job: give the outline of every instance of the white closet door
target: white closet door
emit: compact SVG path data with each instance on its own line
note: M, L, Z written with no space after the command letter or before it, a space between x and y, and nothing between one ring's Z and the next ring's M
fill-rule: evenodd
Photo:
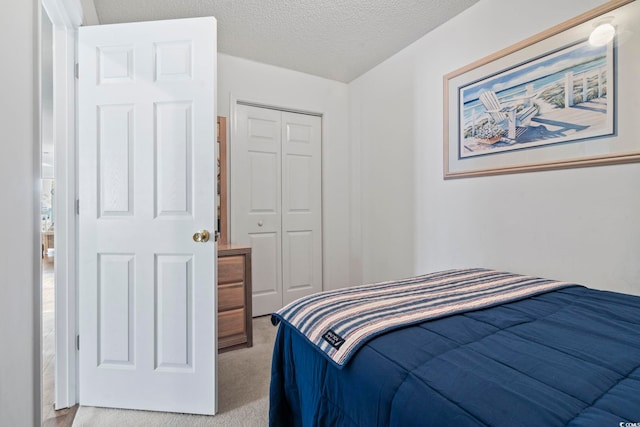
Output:
M322 290L322 271L321 158L321 117L283 112L282 117L282 161L283 165L282 186L282 246L283 306L299 298Z
M302 296L322 290L321 171L321 117L283 112L276 110L243 105L238 105L236 112L236 133L230 144L231 162L230 202L231 206L231 239L233 243L252 246L252 258L253 316L269 314L279 309L285 304Z
M242 105L237 105L237 129L236 138L230 143L231 163L230 171L231 181L230 195L231 207L231 239L233 243L250 246L252 250L252 268L253 316L268 314L278 309L282 302L281 221L281 115L279 111Z

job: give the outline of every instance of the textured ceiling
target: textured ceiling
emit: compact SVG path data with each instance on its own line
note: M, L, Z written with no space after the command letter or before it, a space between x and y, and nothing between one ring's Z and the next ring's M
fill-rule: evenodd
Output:
M215 16L218 21L218 50L224 53L345 82L349 82L478 1L474 0L94 0L99 23L103 24L205 16Z

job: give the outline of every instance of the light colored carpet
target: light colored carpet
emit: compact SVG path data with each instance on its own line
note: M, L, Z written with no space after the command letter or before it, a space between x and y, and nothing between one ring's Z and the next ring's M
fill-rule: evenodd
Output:
M179 426L208 427L259 427L268 425L268 395L273 345L277 329L271 325L269 315L253 319L253 347L236 350L220 354L218 358L218 381L219 413L214 416L204 416L157 412L99 408L81 406L76 415L73 427L132 427Z

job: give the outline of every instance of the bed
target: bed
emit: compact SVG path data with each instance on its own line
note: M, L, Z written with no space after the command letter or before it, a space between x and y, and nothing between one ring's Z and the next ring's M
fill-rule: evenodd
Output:
M456 308L448 313L439 311L428 320L413 318L404 324L380 329L354 347L353 354L343 363L320 348L299 325L280 311L271 318L279 326L273 354L269 420L271 426L619 426L640 426L640 297L591 289L571 283L553 282L554 286L479 307ZM344 344L344 334L331 325L329 335L323 339L333 351ZM327 306L336 306L337 313L349 311L347 307L329 298ZM347 294L339 297L343 301L356 301ZM490 274L511 274L475 269ZM334 298L343 290L329 293ZM431 274L424 279L429 287ZM317 307L308 311L318 313Z

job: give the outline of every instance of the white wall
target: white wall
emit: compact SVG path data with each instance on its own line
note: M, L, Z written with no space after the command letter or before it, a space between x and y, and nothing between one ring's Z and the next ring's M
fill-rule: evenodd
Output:
M640 164L619 165L444 181L442 161L443 75L533 35L601 4L602 0L541 0L535 3L494 0L480 2L351 83L350 90L351 137L361 193L358 207L362 218L361 236L354 235L354 247L361 243L363 280L367 282L450 268L480 266L580 282L595 287L640 294ZM637 104L619 105L620 109L638 109ZM495 26L476 26L478 22L496 22Z
M350 283L350 241L349 236L350 200L348 183L350 178L348 132L348 89L346 84L298 72L223 54L218 54L218 115L230 117L230 95L239 100L274 106L323 114L322 143L323 195L323 280L325 289L332 289L345 286Z
M0 158L0 198L2 205L0 214L0 332L0 424L10 426L32 426L39 422L40 414L39 402L40 384L39 375L34 374L39 367L39 339L40 333L37 313L34 309L39 300L37 288L39 269L39 235L36 231L39 176L39 149L37 127L38 100L36 74L37 55L37 29L36 22L39 5L35 0L4 2L3 12L0 16L0 56L5 60L0 70L0 125L2 151Z

